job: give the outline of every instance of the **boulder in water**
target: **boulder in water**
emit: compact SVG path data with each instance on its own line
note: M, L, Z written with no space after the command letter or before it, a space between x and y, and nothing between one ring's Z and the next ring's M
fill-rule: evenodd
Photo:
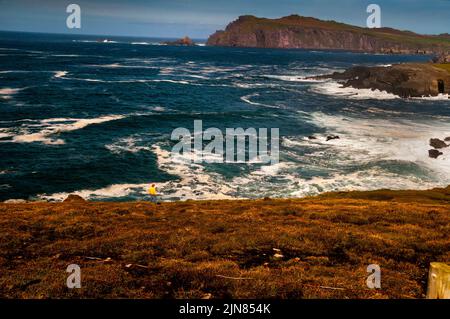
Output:
M334 140L336 139L340 139L340 137L336 135L329 135L331 136L327 136L326 141Z
M439 149L444 148L449 146L445 143L445 142L441 140L436 138L432 138L431 140L430 138L430 146L434 147L435 149Z
M429 157L432 158L436 159L440 156L444 154L438 150L434 149L430 150L429 151Z
M188 37L186 35L186 37L173 41L164 42L164 44L168 45L179 46L194 46L196 45L194 41Z

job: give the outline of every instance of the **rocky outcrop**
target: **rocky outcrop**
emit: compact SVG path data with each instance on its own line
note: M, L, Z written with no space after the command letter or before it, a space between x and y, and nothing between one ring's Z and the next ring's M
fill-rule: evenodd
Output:
M387 67L370 67L360 66L351 68L342 73L336 72L330 75L315 77L317 79L331 78L340 82L346 87L352 87L360 89L370 89L384 91L406 98L411 97L436 96L441 93L446 94L450 94L450 73L444 69L438 67L430 63L410 63L406 64L400 64Z
M436 55L432 60L433 63L440 63L438 64L450 63L450 56L449 54L441 53L443 54Z
M194 41L188 37L186 35L186 37L173 41L164 42L164 44L168 45L179 46L194 46L196 45Z
M64 200L64 203L80 203L87 202L81 196L77 195L71 194Z
M434 149L430 150L429 151L429 157L435 159L436 159L440 156L444 154L441 151Z
M431 146L436 149L440 149L448 147L448 145L443 141L437 138L434 138L430 139L430 146Z
M326 141L334 140L339 139L340 139L340 137L336 135L329 135L328 137L327 135Z
M425 54L450 52L450 39L442 35L438 36L431 36L421 35L406 31L401 31L389 28L368 29L331 21L324 21L314 18L291 15L291 16L275 19L258 18L253 16L242 16L228 25L224 31L218 31L209 37L206 45L217 46L244 47L273 48L319 49L332 50L344 50L379 53L398 53Z

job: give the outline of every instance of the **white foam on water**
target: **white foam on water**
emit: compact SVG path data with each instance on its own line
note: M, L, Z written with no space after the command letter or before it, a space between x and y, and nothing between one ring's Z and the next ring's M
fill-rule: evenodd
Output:
M152 107L151 110L154 111L158 112L162 112L166 111L166 108L161 106L154 106L156 107Z
M25 125L19 134L14 135L12 138L12 142L21 143L25 143L40 142L49 145L60 145L65 143L65 141L61 139L55 139L52 135L64 132L68 132L82 129L90 125L99 124L111 121L122 119L126 117L122 115L110 115L97 118L85 119L63 118L55 118L42 120L35 124ZM45 127L36 133L29 133L28 131L34 127Z
M278 106L271 105L255 102L254 102L250 99L253 97L259 96L259 93L254 93L252 94L246 95L241 97L240 99L246 103L251 104L249 105L260 106L270 108L280 109L280 107Z
M65 77L68 73L67 71L56 71L54 77L55 78L61 78Z
M158 168L170 174L178 177L178 180L165 183L160 185L161 192L165 198L174 198L183 200L192 199L206 200L215 199L233 199L233 189L229 187L226 181L221 175L211 172L206 172L204 167L201 164L193 163L190 155L173 154L169 151L164 149L158 144L153 146L153 150L157 157Z
M313 79L309 77L293 75L264 75L262 76L270 79L274 79L282 81L292 82L296 82L315 83L320 83L325 82L325 80Z
M351 87L345 87L341 84L337 82L333 81L326 81L319 85L315 85L311 87L311 91L316 93L328 95L341 98L360 100L374 99L379 100L386 100L399 99L400 97L394 94L389 93L385 91L366 89L358 89Z
M1 88L0 91L0 98L5 99L11 99L13 95L17 94L20 91L24 89L25 88Z
M177 84L189 85L192 84L191 82L183 80L174 80L164 79L158 80L160 79L157 79L153 80L149 80L145 82L163 82Z
M90 67L109 68L115 69L116 68L120 68L139 69L159 69L159 68L155 66L141 65L126 65L118 63L112 63L110 64L89 64L85 66Z
M448 94L440 94L436 96L430 96L414 97L411 99L416 100L422 100L439 101L449 101L450 103L450 95Z
M415 189L424 190L436 187L436 183L426 182L412 176L401 176L397 174L393 174L379 169L374 168L349 174L336 173L325 178L321 177L315 177L308 180L296 179L295 184L287 189L288 197L303 197L316 195L325 192L348 191L364 191L377 190L383 188L388 188L394 190Z
M428 156L428 150L432 148L429 144L430 138L444 138L450 136L450 122L439 120L411 120L398 118L388 119L364 119L340 116L333 116L320 113L313 113L310 118L314 124L326 128L330 134L340 135L340 139L327 142L323 139L304 141L311 145L326 146L330 152L334 150L339 155L344 164L355 163L361 163L379 160L389 160L410 162L431 170L435 173L435 177L443 187L450 182L450 148L445 148L441 150L444 154L437 159L433 159ZM390 187L387 183L384 187Z
M0 139L2 139L7 138L12 136L12 134L8 133L0 132Z
M153 83L151 82L158 83L168 83L186 85L200 85L198 84L185 80L181 80L159 79L146 79L124 80L105 80L86 78L81 78L63 77L64 79L69 80L84 81L88 82L109 83Z
M138 143L143 141L139 140L137 137L129 136L131 137L121 138L117 140L111 144L105 145L105 149L106 148L111 152L115 154L119 154L128 152L131 153L137 153L143 151L147 151L151 152L152 148L148 146L141 146L137 145Z
M41 194L37 196L40 199L50 201L54 201L59 202L64 200L71 194L77 195L87 200L100 200L104 199L125 197L134 194L145 195L150 184L114 184L112 185L98 189L89 189L76 191L68 193L69 192L63 192L51 194Z

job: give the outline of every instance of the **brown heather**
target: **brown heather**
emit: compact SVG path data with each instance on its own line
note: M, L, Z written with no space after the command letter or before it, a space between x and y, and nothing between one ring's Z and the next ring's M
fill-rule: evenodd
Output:
M87 202L53 203L0 204L0 297L5 298L423 298L426 290L429 263L435 261L450 263L450 187L428 191L390 191L335 193L313 198L282 200L177 202L158 205L144 202L112 203ZM372 263L381 265L382 277L382 289L369 290L365 284L367 266ZM66 288L66 266L74 263L80 265L82 272L82 289L71 289Z

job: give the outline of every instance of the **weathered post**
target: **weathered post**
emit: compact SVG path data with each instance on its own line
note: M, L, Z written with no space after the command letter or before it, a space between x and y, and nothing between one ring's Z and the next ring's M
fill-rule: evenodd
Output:
M428 282L427 299L450 299L450 266L443 263L432 262L430 265L429 275Z

